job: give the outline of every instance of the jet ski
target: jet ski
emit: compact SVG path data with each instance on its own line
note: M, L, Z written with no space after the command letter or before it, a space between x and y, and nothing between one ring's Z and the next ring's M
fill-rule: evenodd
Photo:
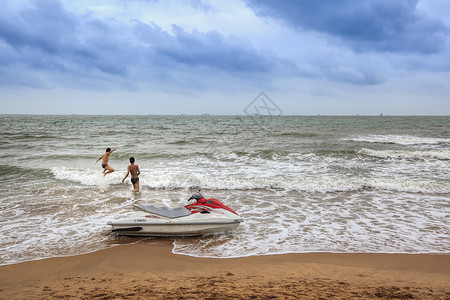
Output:
M138 236L195 236L227 232L234 230L243 220L236 212L216 199L212 198L206 199L199 191L192 195L188 201L195 200L195 203L180 207L175 208L161 207L145 204L134 204L135 211L129 218L108 222L112 227L112 231L117 235Z

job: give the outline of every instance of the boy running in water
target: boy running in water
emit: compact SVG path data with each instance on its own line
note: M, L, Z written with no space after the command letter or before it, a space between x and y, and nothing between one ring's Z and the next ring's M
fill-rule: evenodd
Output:
M130 164L127 169L127 173L123 179L122 182L122 184L129 174L130 172L131 174L131 181L133 185L133 190L130 192L139 192L139 177L138 177L140 174L139 166L135 164L134 165L135 160L134 157L131 157L130 160Z

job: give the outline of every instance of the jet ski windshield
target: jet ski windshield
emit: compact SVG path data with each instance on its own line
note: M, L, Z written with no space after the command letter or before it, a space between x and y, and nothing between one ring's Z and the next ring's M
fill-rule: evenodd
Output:
M204 198L204 197L200 192L199 190L198 192L194 193L189 199L189 200L194 199L198 201L199 200Z

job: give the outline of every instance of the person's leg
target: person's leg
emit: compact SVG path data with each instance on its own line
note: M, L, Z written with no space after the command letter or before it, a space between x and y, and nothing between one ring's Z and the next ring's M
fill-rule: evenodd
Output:
M139 179L134 186L134 190L135 192L139 192Z
M139 180L138 178L136 182L134 179L135 178L132 178L133 190L131 190L132 193L137 192L139 192Z
M104 176L107 176L105 175L111 173L115 171L111 166L107 165L105 168L105 170L106 170L108 171L104 172Z

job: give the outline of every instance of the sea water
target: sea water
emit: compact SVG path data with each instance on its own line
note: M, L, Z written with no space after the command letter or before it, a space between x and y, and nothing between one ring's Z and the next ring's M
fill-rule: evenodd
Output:
M2 115L0 122L0 264L8 264L50 257L82 254L124 243L119 237L115 237L107 223L131 212L135 202L175 207L187 204L187 199L199 188L207 198L216 198L237 211L245 221L231 234L171 239L174 253L203 257L238 257L254 255L313 252L450 253L450 117L424 117L232 116L18 116ZM130 156L135 157L140 169L141 193L132 196L129 178L122 184ZM108 146L117 149L110 157L110 164L116 171L103 178L101 162L95 163Z

